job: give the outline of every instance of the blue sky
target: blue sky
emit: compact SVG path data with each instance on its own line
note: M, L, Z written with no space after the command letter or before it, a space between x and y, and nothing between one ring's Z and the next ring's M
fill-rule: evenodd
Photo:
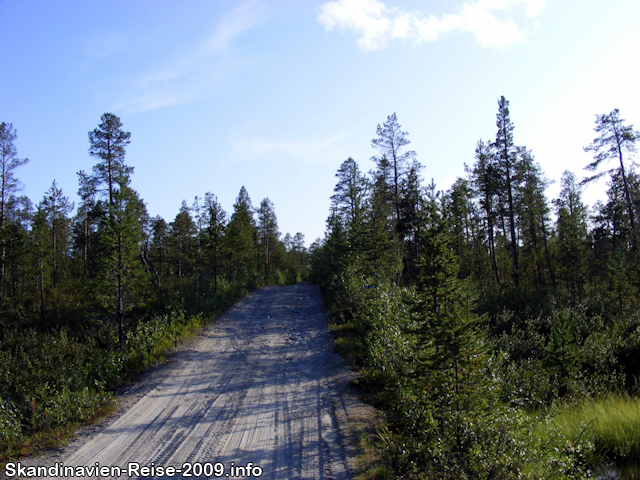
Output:
M640 129L639 57L640 47L640 3L636 0L479 0L446 1L386 0L253 0L249 1L75 0L0 0L0 121L12 122L18 133L18 154L32 161L15 173L24 184L24 192L37 204L55 178L66 194L76 201L77 170L90 170L95 162L88 154L88 132L96 128L104 111L117 114L132 135L126 161L136 168L132 184L146 202L150 214L173 220L183 200L214 192L229 214L241 186L246 186L255 207L266 196L274 202L281 232L304 233L308 244L323 234L338 165L352 156L365 172L373 168L371 142L377 126L395 111L423 165L425 182L433 178L438 188L446 189L472 159L477 140L494 138L497 100L501 94L509 100L517 144L529 147L549 178L557 180L566 168L582 176L582 169L592 158L581 149L592 141L595 116L619 108L623 119ZM584 196L589 203L603 197L604 183L587 188ZM558 183L548 189L550 199L557 195Z

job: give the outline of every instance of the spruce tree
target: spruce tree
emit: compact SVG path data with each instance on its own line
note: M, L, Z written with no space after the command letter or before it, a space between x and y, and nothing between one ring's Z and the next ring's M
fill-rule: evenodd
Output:
M264 281L267 285L275 272L275 254L280 234L278 230L277 220L273 203L267 197L261 201L260 206L257 212L258 219L257 224L257 230L258 240L261 252L264 277Z
M358 164L350 157L340 165L340 166L335 176L339 179L334 189L334 194L331 198L332 207L336 209L344 226L349 230L356 231L360 229L365 207L364 203L366 198L368 185L366 179L360 171Z
M550 211L545 193L549 182L545 177L540 167L534 160L533 156L529 150L523 147L518 147L518 175L521 181L516 193L520 235L522 246L522 260L521 271L526 272L528 281L536 290L550 284L555 287L555 271L551 260L548 243L550 234L549 229L550 220L549 215Z
M64 273L66 259L67 245L70 234L69 230L70 222L69 215L73 209L74 205L63 193L54 180L51 187L46 193L42 203L42 207L45 212L51 231L51 242L52 286L56 290L61 277Z
M487 242L487 248L494 279L497 285L501 285L501 279L498 267L496 248L496 225L498 221L497 206L498 190L500 181L496 159L491 150L491 146L479 139L476 147L475 154L475 162L473 166L470 170L471 183L473 187L474 194L482 210L485 227Z
M228 255L228 268L229 280L245 288L252 288L256 285L257 262L257 234L255 220L253 214L254 210L248 193L244 185L241 189L234 205L234 210L227 228L225 237Z
M169 256L173 270L173 274L177 277L178 282L182 283L188 279L192 272L194 260L195 248L196 225L191 215L190 209L185 201L183 201L180 209L174 220L169 227Z
M82 265L82 276L86 281L89 277L90 265L93 251L95 250L97 233L97 222L100 215L100 211L97 196L98 196L97 185L98 180L93 176L88 174L81 170L77 173L79 184L78 195L80 198L80 203L76 214L75 225L75 249L81 251Z
M385 171L385 162L380 162L382 168L371 173L373 177L366 209L365 240L363 249L365 265L362 269L369 275L374 277L376 281L400 283L403 266L402 249L402 244L398 237L396 217L388 176Z
M214 195L209 192L205 193L204 207L207 212L207 223L204 229L205 261L209 274L213 277L214 293L218 292L218 283L222 264L222 260L225 254L224 247L224 238L227 220L225 211L224 211Z
M556 226L558 255L559 275L569 294L572 307L581 301L583 296L586 273L587 251L587 209L581 200L581 189L576 177L572 172L565 170L562 176L560 196L553 202L556 208L557 221Z
M495 386L488 375L488 358L484 332L479 324L479 317L474 313L469 282L459 279L459 260L455 253L455 242L450 222L451 216L446 203L432 184L428 191L423 212L423 227L421 234L420 274L416 289L416 296L411 303L415 326L407 331L416 337L416 363L414 377L419 384L418 391L422 392L421 404L424 411L419 434L424 436L424 449L434 473L439 470L443 478L469 478L486 475L490 467L482 465L482 449L500 447L500 439L493 438L482 431L499 416Z

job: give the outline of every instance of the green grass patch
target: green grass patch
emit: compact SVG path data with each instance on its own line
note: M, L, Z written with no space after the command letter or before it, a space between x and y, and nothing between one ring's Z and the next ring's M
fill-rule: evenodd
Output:
M550 425L556 427L569 438L577 438L583 436L593 443L595 454L611 460L629 461L640 458L640 399L622 395L611 395L606 397L597 399L587 399L571 404L559 407L557 415L551 420Z
M531 473L542 471L553 472L563 478L562 473L616 472L616 478L640 478L640 399L623 395L612 394L599 398L585 398L557 406L541 417L534 431L534 436L537 440L538 462L532 466ZM576 475L566 475L567 478L584 478Z

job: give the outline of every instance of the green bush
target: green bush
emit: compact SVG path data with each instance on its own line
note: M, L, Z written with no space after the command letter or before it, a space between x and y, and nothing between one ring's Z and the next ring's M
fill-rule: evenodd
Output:
M13 403L0 397L0 451L5 451L8 449L10 442L14 441L21 435L21 425L19 415Z

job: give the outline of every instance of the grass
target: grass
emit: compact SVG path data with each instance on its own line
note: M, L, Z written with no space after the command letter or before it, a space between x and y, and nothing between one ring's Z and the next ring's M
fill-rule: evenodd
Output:
M539 439L553 451L557 452L575 465L581 464L590 470L616 472L617 478L640 478L640 399L623 395L612 394L599 398L588 398L557 406L549 413L548 420L539 423L535 431Z
M393 480L395 476L390 467L391 462L387 455L386 440L390 438L388 430L383 426L376 426L376 432L361 430L358 452L356 459L356 480Z
M550 422L570 438L576 438L580 435L584 435L593 442L596 454L612 459L629 461L640 458L640 399L619 395L611 395L600 399L587 399L571 405L560 407L558 415Z

